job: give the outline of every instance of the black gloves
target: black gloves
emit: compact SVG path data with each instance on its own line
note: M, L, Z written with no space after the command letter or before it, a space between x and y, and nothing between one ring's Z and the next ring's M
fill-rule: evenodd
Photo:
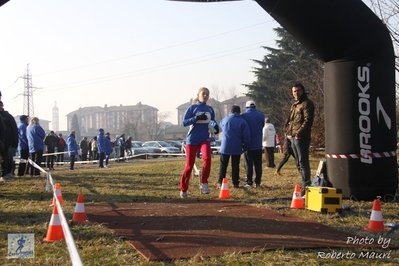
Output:
M215 132L214 133L216 136L219 132L219 127L220 126L216 125L214 127Z
M204 113L201 114L196 116L196 120L207 120L208 118L206 114Z

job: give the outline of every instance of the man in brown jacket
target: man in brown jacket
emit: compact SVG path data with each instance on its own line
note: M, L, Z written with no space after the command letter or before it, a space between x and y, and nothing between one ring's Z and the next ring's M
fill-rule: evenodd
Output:
M311 129L314 118L314 105L312 101L308 99L303 85L299 83L293 86L292 93L295 100L291 107L290 117L288 123L287 138L291 140L292 149L295 157L297 167L302 177L302 186L301 191L303 196L305 193L305 188L311 184L310 175L309 150L311 138Z

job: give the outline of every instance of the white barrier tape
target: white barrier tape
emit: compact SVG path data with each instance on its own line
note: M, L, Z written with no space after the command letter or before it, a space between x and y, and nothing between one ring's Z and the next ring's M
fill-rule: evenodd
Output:
M51 173L47 172L44 170L30 159L28 159L29 163L30 163L36 168L45 173L46 173L47 180L46 187L46 191L50 190L49 189L49 182L51 185L51 187L53 191L53 198L55 199L55 203L57 208L58 215L60 220L62 229L64 233L65 239L72 264L74 266L83 266L81 259L76 247L75 242L72 235L67 221L64 214L60 203L56 194L56 191L54 182L52 178Z
M60 203L58 199L55 195L55 190L53 186L53 195L55 199L55 202L60 220L62 229L64 233L65 239L72 264L72 265L77 266L79 266L83 265L79 254L76 247L74 239L69 228L69 226L64 214ZM50 174L50 179L52 179L51 175Z

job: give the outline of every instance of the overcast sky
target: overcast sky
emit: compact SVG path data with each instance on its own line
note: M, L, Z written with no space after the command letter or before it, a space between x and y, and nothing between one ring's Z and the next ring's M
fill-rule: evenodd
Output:
M37 89L33 93L35 117L52 121L52 110L56 101L60 115L60 130L67 130L66 115L80 107L93 106L134 105L140 102L158 108L160 112L170 112L169 122L177 123L177 107L195 96L199 87L206 86L212 91L218 90L220 101L230 97L233 90L240 97L247 90L242 84L250 84L255 79L251 69L258 66L251 59L261 60L266 53L262 46L275 46L276 36L272 30L279 25L253 0L219 3L189 3L160 0L21 0L12 0L0 8L0 88L5 109L15 116L23 114L24 77L28 63L34 85Z

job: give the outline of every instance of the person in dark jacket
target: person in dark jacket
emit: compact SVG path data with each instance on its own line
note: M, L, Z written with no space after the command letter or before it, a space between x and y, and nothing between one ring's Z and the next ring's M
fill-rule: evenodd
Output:
M309 152L311 137L311 130L314 118L314 103L308 98L303 85L299 83L292 86L292 94L295 100L291 107L291 110L289 120L286 124L288 124L287 137L291 142L293 152L298 170L302 177L302 183L301 192L305 196L306 186L310 186L311 182L310 177L311 173L309 159Z
M30 122L30 124L27 128L27 134L29 150L30 156L32 161L38 166L40 166L42 162L43 152L44 148L44 144L43 140L45 136L45 132L43 128L41 127L39 122L39 118L35 117L33 117ZM40 170L33 165L31 165L31 169L30 172L31 176L39 176L40 174Z
M2 101L0 101L0 114L4 122L5 126L5 138L3 143L5 151L5 157L2 159L5 161L3 171L3 177L9 178L13 178L14 176L15 165L14 160L15 152L18 147L18 141L19 141L17 125L14 118L8 111L4 110L4 105Z
M64 162L64 154L66 146L66 143L64 139L62 134L60 133L58 136L58 142L57 153L58 151L57 158L57 162Z
M107 168L111 167L109 165L110 154L111 154L113 150L111 145L111 141L110 134L108 131L105 135L106 140L105 145L106 143L106 149L105 147L106 152L105 157L105 167Z
M221 185L223 180L226 176L226 173L230 157L232 159L231 163L232 171L232 181L235 189L239 187L239 167L241 155L244 151L248 150L250 143L250 132L249 127L247 123L240 115L241 111L239 106L233 105L231 109L231 114L220 121L220 125L223 135L220 151L220 164L218 184Z
M132 155L132 151L131 149L132 147L132 142L131 144L132 138L132 136L130 136L126 139L125 143L126 159L127 162L128 160Z
M291 140L288 139L286 135L283 145L283 152L284 156L274 173L276 175L281 175L281 170L282 168L288 161L291 156L295 157L292 150L291 144Z
M29 163L27 163L27 161L29 157L29 151L27 135L28 118L29 117L25 115L21 115L20 118L20 122L18 126L18 131L19 139L18 148L20 156L20 162L18 166L18 171L17 175L20 176L24 176L25 174L29 174Z
M46 159L46 165L49 170L54 170L54 161L55 157L54 153L59 141L57 137L54 132L55 131L50 131L50 132L44 139L44 143L46 147L47 154Z
M89 148L89 144L87 140L87 137L82 137L84 138L80 141L79 145L81 152L81 160L83 161L87 161L87 159Z

